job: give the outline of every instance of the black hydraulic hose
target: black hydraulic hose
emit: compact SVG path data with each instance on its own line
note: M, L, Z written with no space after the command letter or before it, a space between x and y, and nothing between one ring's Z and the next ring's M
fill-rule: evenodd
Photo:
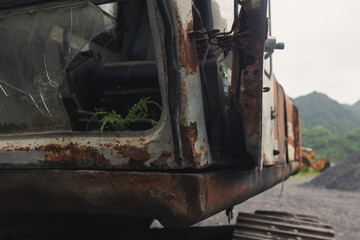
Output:
M212 128L212 108L209 93L206 77L205 71L204 69L206 60L209 52L210 46L210 44L208 44L204 55L201 63L201 67L202 81L204 87L205 95L206 102L208 107L207 111L207 115L208 129L211 130ZM212 138L212 132L209 132L208 135L210 142Z
M179 116L179 112L180 100L181 96L180 91L181 87L180 82L180 75L178 70L178 66L175 53L175 39L174 26L171 19L170 14L163 0L156 0L157 5L164 24L165 32L164 36L166 57L167 61L168 79L168 96L169 106L170 118L172 129L174 148L175 160L179 162L181 158L180 151L180 141L179 143L180 136L179 125L177 120Z
M206 78L205 70L204 69L207 58L210 48L209 40L207 36L206 38L206 49L204 55L203 54L202 61L200 67L201 75L201 79L202 85L204 89L203 93L205 94L205 100L207 108L204 107L204 109L206 117L206 122L208 133L208 137L211 142L212 136L212 131L211 133L212 125L212 107L209 94L209 90ZM202 17L200 12L194 3L193 2L192 7L194 22L194 26L196 31L201 31L205 32L206 31L204 26L203 23Z

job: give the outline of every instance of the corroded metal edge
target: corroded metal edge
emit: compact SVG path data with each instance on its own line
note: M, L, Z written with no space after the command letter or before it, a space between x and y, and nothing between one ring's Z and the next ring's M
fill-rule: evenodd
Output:
M177 59L179 68L181 93L180 98L180 110L178 122L179 123L180 139L182 154L185 164L195 168L203 168L212 164L213 162L211 157L210 148L207 136L203 103L201 80L200 72L195 40L195 36L191 33L194 29L192 9L192 0L174 0L169 2L173 22L176 30L175 32L177 47Z
M267 0L254 0L250 1L245 1L241 9L239 17L236 22L234 35L245 34L245 37L239 38L236 44L234 75L236 83L232 85L233 101L235 105L241 113L244 121L244 128L246 140L246 147L247 153L251 155L254 159L257 167L261 168L263 160L261 144L262 142L262 109L263 87L263 67L265 43L267 30L266 25L266 18Z
M301 149L301 125L300 114L297 108L296 107L290 100L286 95L285 98L286 109L287 129L287 135L286 135L288 143L288 160L291 161L301 161L302 156Z
M161 221L167 227L182 227L191 225L223 210L242 202L280 182L284 173L285 179L300 168L300 163L292 163L285 166L276 166L265 168L261 173L255 170L246 171L234 170L227 170L202 173L172 173L150 172L101 171L89 170L76 171L66 170L0 171L0 213L4 214L23 213L56 213L118 215L145 218L155 218Z

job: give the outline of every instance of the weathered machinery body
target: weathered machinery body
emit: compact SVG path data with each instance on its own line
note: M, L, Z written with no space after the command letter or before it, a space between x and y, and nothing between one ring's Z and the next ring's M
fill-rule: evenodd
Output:
M273 186L299 170L301 158L300 115L274 77L271 68L271 55L277 45L268 34L267 0L246 0L240 5L234 0L234 25L228 32L214 31L211 0L122 0L117 2L116 14L110 16L95 6L110 1L6 1L0 0L0 175L0 213L39 213L44 212L113 215L160 220L166 226L188 226L225 209L229 208ZM147 96L161 104L161 110L149 109L156 126L138 125L127 131L99 131L91 120L95 109L102 107L124 114L136 102Z

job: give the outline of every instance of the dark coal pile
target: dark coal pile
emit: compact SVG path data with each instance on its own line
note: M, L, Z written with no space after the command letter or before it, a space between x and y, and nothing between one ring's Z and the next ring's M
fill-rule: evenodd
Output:
M335 166L331 167L326 170L321 174L305 185L308 186L325 187L325 188L341 190L348 191L360 191L360 150L342 160L337 164Z

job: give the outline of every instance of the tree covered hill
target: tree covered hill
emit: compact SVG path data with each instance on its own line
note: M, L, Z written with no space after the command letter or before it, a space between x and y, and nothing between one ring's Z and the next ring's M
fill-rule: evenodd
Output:
M352 105L345 105L347 108L353 111L360 116L360 99L359 101Z
M294 99L294 103L299 109L302 121L302 127L306 129L310 129L317 126L322 126L329 130L333 133L341 133L355 129L360 127L360 101L352 106L347 106L339 103L331 99L323 93L314 92L313 93L303 96ZM356 112L356 109L359 109L359 113Z
M294 103L298 108L300 112L302 124L302 145L308 147L315 149L316 153L316 159L323 158L327 158L332 162L337 162L350 154L360 149L360 101L352 105L341 104L331 99L322 93L314 92L308 95L299 97L293 100Z
M310 147L316 150L316 159L322 158L326 158L332 162L337 162L349 155L359 150L360 150L360 128L354 130L349 132L334 134L329 130L321 126L317 126L311 129L302 129L302 145L306 147Z
M352 106L354 110L359 112L360 114L360 100L353 105Z

